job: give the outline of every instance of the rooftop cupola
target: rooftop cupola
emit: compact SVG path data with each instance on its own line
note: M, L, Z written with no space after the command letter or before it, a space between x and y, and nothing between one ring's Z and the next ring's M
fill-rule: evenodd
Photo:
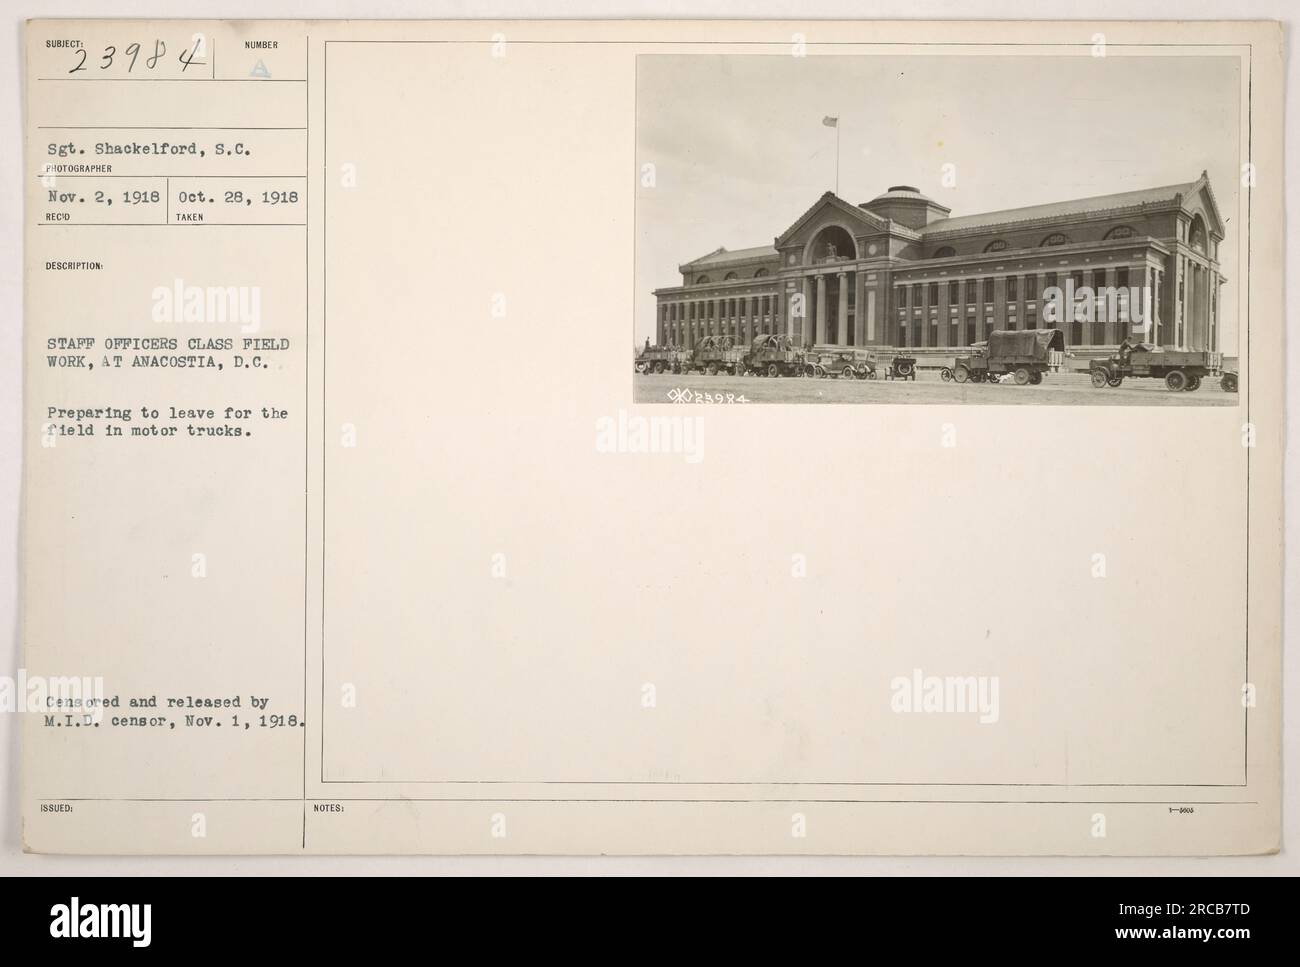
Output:
M858 206L882 217L888 218L910 228L919 229L947 217L951 210L922 194L914 186L897 185L889 188L886 192Z

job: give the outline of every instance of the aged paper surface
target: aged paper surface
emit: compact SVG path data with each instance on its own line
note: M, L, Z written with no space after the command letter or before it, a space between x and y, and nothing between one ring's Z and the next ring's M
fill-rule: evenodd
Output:
M81 853L697 853L1210 854L1271 852L1279 843L1282 391L1280 29L1273 23L32 22L28 26L26 408L24 837L30 851Z

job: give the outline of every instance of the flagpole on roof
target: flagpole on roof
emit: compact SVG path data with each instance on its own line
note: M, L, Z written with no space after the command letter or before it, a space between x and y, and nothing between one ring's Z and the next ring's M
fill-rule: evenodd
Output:
M839 171L840 167L840 143L839 116L823 116L822 125L834 128L836 132L836 147L834 192L838 196Z

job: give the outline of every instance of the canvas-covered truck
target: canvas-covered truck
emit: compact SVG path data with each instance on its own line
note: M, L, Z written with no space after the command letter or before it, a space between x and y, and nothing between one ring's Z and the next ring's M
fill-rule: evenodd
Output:
M757 375L769 377L797 376L802 374L804 369L804 353L797 348L789 336L782 334L764 334L754 338L742 361L744 369Z
M1125 339L1110 357L1091 361L1089 365L1091 384L1097 388L1118 388L1125 378L1144 378L1163 379L1167 388L1174 392L1193 391L1198 390L1204 378L1221 374L1223 354L1205 351L1169 350Z
M737 375L743 375L745 368L744 359L745 353L742 347L736 347L734 338L729 335L709 335L702 338L687 361L683 363L682 372L694 370L713 376L721 372Z
M876 358L874 353L866 350L849 347L827 346L816 346L804 354L804 375L809 377L855 379L873 379L877 378Z
M655 373L680 373L683 359L687 354L682 350L675 347L663 346L645 346L637 356L635 360L635 371L642 374Z
M1035 329L1031 330L1005 331L997 330L990 333L988 340L973 345L974 353L956 358L953 369L953 378L957 383L998 381L990 378L1011 373L1017 385L1037 385L1053 364L1053 353L1064 353L1064 335L1060 329Z

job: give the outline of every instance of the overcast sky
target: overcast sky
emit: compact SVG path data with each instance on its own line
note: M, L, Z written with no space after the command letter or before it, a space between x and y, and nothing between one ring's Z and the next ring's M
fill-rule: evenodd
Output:
M637 164L656 164L656 186L637 188L636 345L654 333L654 288L681 283L676 266L722 246L735 249L771 243L825 191L835 189L836 131L821 124L825 115L840 117L840 197L857 205L895 185L911 185L952 209L953 216L1191 181L1206 169L1228 232L1219 257L1228 282L1222 290L1224 352L1236 352L1237 208L1242 146L1239 142L1239 61L1234 57L1131 57L1112 52L1109 56L935 56L641 55L637 65ZM956 164L956 185L946 188L940 181L945 164Z

